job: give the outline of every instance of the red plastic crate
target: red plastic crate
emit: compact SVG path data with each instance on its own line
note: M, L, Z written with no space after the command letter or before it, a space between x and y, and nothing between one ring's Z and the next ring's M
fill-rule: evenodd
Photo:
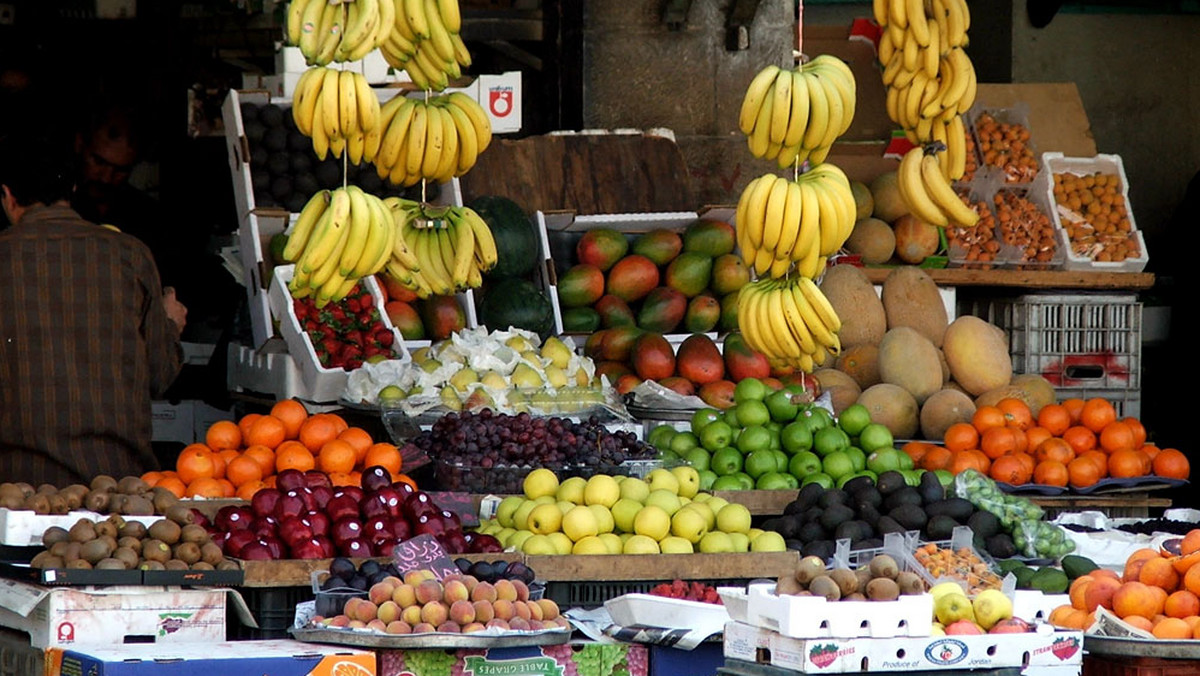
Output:
M1098 656L1089 654L1084 656L1082 676L1193 676L1200 673L1200 660L1187 660L1135 657Z

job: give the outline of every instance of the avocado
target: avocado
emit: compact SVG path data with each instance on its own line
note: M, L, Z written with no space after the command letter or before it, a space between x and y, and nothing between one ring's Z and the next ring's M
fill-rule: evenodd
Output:
M864 490L874 490L875 486L874 481L868 476L860 476L849 480L842 486L843 490L852 496Z
M923 510L919 506L912 504L903 504L894 508L888 512L888 516L892 518L906 530L921 530L926 524L928 518Z
M1019 589L1033 589L1031 582L1038 571L1028 566L1022 565L1014 570L1010 571L1016 579L1016 587Z
M806 523L809 522L818 522L825 511L821 507L811 507L801 514L801 521Z
M893 470L880 474L876 482L877 490L885 496L897 490L907 486L904 476L897 471Z
M824 538L824 530L818 521L804 523L798 530L794 537L802 542L807 543Z
M915 488L906 486L895 491L887 495L882 504L882 508L889 511L897 507L904 505L911 505L920 508L921 502L921 496Z
M789 508L794 507L794 511L798 512L802 512L816 505L818 500L824 493L824 488L818 484L814 483L810 483L799 490L796 499L789 504ZM784 512L787 513L787 507Z
M797 539L785 539L785 545L786 549L799 552L803 548L804 544L803 542Z
M1003 575L1017 570L1024 567L1028 567L1026 564L1018 559L1012 558L997 561L997 570Z
M994 558L1010 558L1014 556L1018 553L1012 538L1007 533L999 533L986 539L986 551Z
M1095 562L1085 557L1071 554L1063 557L1060 562L1063 571L1069 579L1074 580L1074 579L1098 569L1099 567Z
M875 549L883 547L883 540L879 538L873 537L851 543L851 549L854 550Z
M838 525L835 530L834 535L835 540L848 539L852 541L864 539L864 535L860 526L862 522L856 521L847 521Z
M819 521L826 533L833 533L840 524L855 518L854 510L844 505L833 505L826 509L822 515Z
M859 504L857 507L857 512L860 520L873 527L876 525L881 515L879 511L873 506L869 504Z
M1000 523L998 518L993 514L985 510L980 510L971 515L967 521L966 525L971 528L974 534L978 537L986 539L1000 532Z
M829 540L818 540L807 543L801 551L802 556L815 556L823 560L827 561L833 556L835 549L835 545L833 541Z
M934 472L927 471L922 473L917 487L918 491L921 495L924 504L928 504L945 499L945 490L937 476Z
M927 503L925 509L930 516L941 515L949 516L960 524L965 523L969 520L974 510L974 506L968 501L962 498L953 497L931 503Z
M876 527L877 532L881 535L885 535L889 533L903 533L906 529L890 516L884 515L879 518Z
M782 536L784 534L780 530L782 522L782 517L773 517L763 521L760 526L761 529L779 532ZM785 539L788 536L784 535Z
M778 523L774 530L786 539L791 539L796 537L800 529L803 524L797 516L787 516L776 519ZM765 521L762 527L765 530L771 530L771 528L767 528Z
M856 504L868 504L875 507L879 507L883 501L883 497L881 493L873 487L861 491L852 495Z
M943 514L940 514L931 516L925 526L926 537L930 540L943 540L950 539L954 529L958 524L951 518Z
M1069 584L1067 575L1061 570L1048 566L1040 568L1029 580L1030 587L1048 594L1060 594L1067 591Z
M849 497L847 493L840 489L829 489L818 499L817 504L823 508L828 508L833 505L845 505L849 502Z

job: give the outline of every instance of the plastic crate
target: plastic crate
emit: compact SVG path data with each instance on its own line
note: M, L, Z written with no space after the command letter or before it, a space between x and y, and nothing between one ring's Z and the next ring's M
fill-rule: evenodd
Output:
M651 589L659 584L673 582L671 579L654 580L600 581L551 581L546 583L544 598L552 600L562 608L580 607L589 609L603 606L607 600L631 593L649 593ZM721 580L696 580L713 587L745 587L750 583L750 579L725 579Z
M1075 389L1141 392L1142 304L1132 295L1033 295L978 301L965 312L982 318L1004 330L1008 336L1014 372L1040 374L1061 391Z
M314 595L311 586L283 587L242 588L240 592L248 608L258 624L257 628L246 626L239 621L235 613L230 613L227 629L229 640L250 640L283 639L292 638L288 631L293 626L296 604L314 600Z
M1082 676L1192 676L1200 673L1200 660L1187 660L1138 657L1102 656L1090 654L1083 659Z

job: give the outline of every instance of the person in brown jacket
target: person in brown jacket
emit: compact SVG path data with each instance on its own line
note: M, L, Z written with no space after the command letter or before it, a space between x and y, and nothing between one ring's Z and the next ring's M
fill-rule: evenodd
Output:
M0 481L55 484L88 483L97 475L139 475L158 466L151 447L151 399L161 395L179 374L183 363L179 335L186 321L186 310L169 291L165 294L148 248L134 237L87 222L68 206L73 186L69 149L30 134L13 134L0 141L0 203L11 227L0 232L0 393Z

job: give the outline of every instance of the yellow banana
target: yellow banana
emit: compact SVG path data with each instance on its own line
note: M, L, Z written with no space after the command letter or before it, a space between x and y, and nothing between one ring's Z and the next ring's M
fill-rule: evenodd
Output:
M283 259L290 262L295 262L306 246L315 229L316 225L327 208L331 200L330 190L322 190L312 197L306 204L297 217L282 253Z
M816 71L813 76L818 82L825 94L826 101L829 111L829 119L826 133L818 147L830 147L844 128L849 126L845 122L845 108L840 92L833 83L831 77Z
M765 295L765 306L760 306L760 312L766 312L764 320L768 322L772 336L786 358L790 360L798 359L805 350L802 345L796 338L789 325L782 302L782 295L787 286L787 282L780 282Z
M889 20L888 13L888 5L887 0L873 0L873 17L878 25L883 26L887 24Z
M310 91L313 80L321 78L320 69L314 68L308 68L299 78L293 92L292 109L292 116L298 130L306 135L310 135L312 111L316 101L319 97L319 88L315 91Z
M359 115L357 95L357 90L354 80L355 73L348 71L339 72L338 106L340 128L342 137L348 137L359 131Z
M772 112L769 128L769 139L774 144L782 144L786 136L789 124L789 119L792 113L792 99L791 90L793 79L790 71L780 69L773 86L774 99L771 108Z
M757 74L748 87L741 106L739 116L739 128L743 134L748 135L753 131L756 122L760 116L760 110L766 102L768 95L778 76L779 67L774 65L768 65Z
M350 210L350 198L344 189L332 191L330 206L325 210L329 217L324 228L318 227L318 231L310 239L300 257L300 267L306 272L313 272L317 269L323 267L328 260L333 257L333 252L344 238L349 226ZM324 281L328 277L323 277L317 285ZM335 269L338 261L334 261Z
M441 153L443 148L442 127L440 118L432 106L421 104L419 114L424 117L425 141L420 161L416 171L411 173L416 173L425 178L434 178L434 173L441 161ZM405 169L411 169L412 164L407 164Z
M404 97L397 96L380 106L379 116L373 129L365 134L364 147L363 159L368 162L374 162L381 148L384 135L390 126L392 120L403 102Z
M925 47L930 44L931 34L924 12L924 4L922 0L906 0L905 9L905 13L908 23L907 27L910 34L920 46Z
M907 9L906 4L907 0L889 0L889 25L894 25L901 29L908 28Z
M747 138L749 150L753 156L761 158L766 157L770 142L770 130L774 103L776 98L774 94L774 84L773 82L758 112L754 127Z
M773 248L774 258L787 264L782 268L785 272L792 262L791 253L795 246L800 229L802 214L802 194L798 183L794 181L784 181L787 186L786 200L781 222L781 229L777 245Z
M750 283L743 286L738 292L737 314L738 318L738 328L748 345L756 351L762 352L764 344L759 334L759 328L757 321L752 312L752 305L756 299L758 283Z
M906 38L903 45L903 70L908 71L917 71L920 67L920 45L915 39L911 38L911 35L906 33Z
M836 252L840 246L839 238L841 230L841 225L839 219L839 212L827 190L823 187L814 185L816 195L819 206L819 212L820 234L818 247L820 255L827 256Z
M426 41L418 44L414 59L429 81L429 87L437 91L442 91L448 86L449 80L444 64L439 64L432 49Z
M945 0L944 5L946 13L946 24L950 47L960 47L966 45L966 33L969 11L966 3L959 0Z
M464 174L474 166L479 153L478 139L474 126L461 109L449 102L443 110L451 117L458 138L459 150L456 166L455 175L460 176Z
M810 113L809 106L808 88L803 79L803 75L796 71L787 71L788 75L792 81L790 89L791 97L789 119L782 143L786 147L794 147L798 149L806 130Z
M956 181L962 179L965 174L966 157L965 134L961 115L955 115L946 127L946 137L947 153L949 157L949 179Z
M457 287L469 287L470 270L476 269L474 262L475 243L473 229L468 225L462 223L456 219L449 219L456 239L454 243L454 259L453 278Z
M366 200L366 195L358 186L351 184L345 188L351 203L347 242L339 261L338 272L343 278L349 276L353 270L359 266L360 259L364 257L366 243L370 235L372 214Z
M449 32L453 34L458 34L461 30L461 15L458 0L437 0L437 9L441 19L442 23Z
M946 216L930 198L926 193L920 167L923 154L922 148L916 147L906 153L899 167L897 184L902 199L915 217L932 225L943 227L948 225Z
M357 279L378 272L391 256L390 233L394 233L394 223L389 210L382 206L382 201L373 195L364 194L364 202L369 214L369 230L367 239L363 246L363 253L358 262L346 276Z
M940 171L937 159L932 156L923 156L921 163L921 172L925 189L930 198L945 215L946 219L960 227L972 227L979 221L979 215L962 201L952 188L949 181L944 177Z
M766 173L754 186L754 191L750 196L750 200L747 204L746 221L748 240L755 249L761 248L763 244L763 230L765 225L764 221L768 199L774 184L775 175ZM747 261L748 266L753 263L753 259ZM738 224L739 229L742 224Z
M301 35L297 44L307 61L311 63L313 57L316 53L320 37L320 31L323 17L329 6L320 0L313 0L306 5L302 20Z
M465 68L469 68L472 64L472 58L463 41L457 33L451 33L451 39L453 44L455 59L459 65Z
M365 76L356 73L354 77L359 129L365 133L369 133L378 127L381 113L381 105L378 98L368 82Z
M330 139L326 133L324 122L324 113L325 107L322 105L317 105L314 110L311 122L310 136L312 140L313 150L318 159L323 160L328 156L330 145Z
M805 73L804 78L809 92L810 108L809 121L802 142L803 147L810 149L819 147L824 139L831 122L830 108L824 88L820 82L813 74Z
M877 50L879 63L885 65L889 64L896 50L896 45L892 40L892 36L891 32L885 30L881 32L879 44Z
M493 235L488 225L479 214L469 207L463 207L456 212L463 222L469 225L473 231L477 257L480 259L483 272L492 269L498 261L498 254Z
M797 186L800 192L800 223L795 243L790 253L790 260L799 261L809 257L811 252L816 252L819 256L820 218L820 209L814 187L806 183L798 183Z
M299 46L300 41L303 33L303 18L306 10L311 2L317 2L320 0L291 0L288 4L285 20L285 27L288 45Z
M935 30L931 32L929 44L922 49L922 63L924 71L929 78L933 79L938 77L939 64L941 60L941 48L939 32Z
M324 80L321 93L322 118L325 135L331 140L342 135L342 131L339 117L340 111L340 80L339 71L327 68L324 73Z
M452 180L456 172L459 159L459 147L461 142L453 119L447 109L438 105L433 108L438 111L443 129L443 142L442 161L436 171L435 179L440 183L446 183Z
M827 326L823 323L814 308L810 305L801 289L797 286L793 286L790 290L794 300L794 305L803 320L804 324L812 334L816 342L828 348L837 344L837 339Z
M399 209L388 206L395 226L395 236L392 242L392 258L408 269L415 272L420 271L421 266L420 260L416 255L411 243L405 236L411 232L408 225L409 221L406 213Z
M333 246L327 258L318 266L313 269L309 283L313 288L321 287L338 272L341 257L346 247L348 241L349 223L345 222L339 228L336 216L331 220L330 237L333 242Z
M440 255L442 268L453 290L459 290L459 286L453 277L454 261L454 253L453 249L454 243L451 236L451 224L443 219L441 227L435 228L438 244L438 254Z
M776 177L769 193L763 223L764 225L760 255L764 253L774 259L777 245L778 246L782 232L784 211L787 203L788 181L781 178Z
M815 311L824 325L832 332L836 333L841 330L842 323L832 305L816 283L811 278L798 278L798 285L805 298Z
M444 61L457 63L455 56L454 44L451 39L450 32L444 23L439 11L439 3L435 0L425 0L425 10L430 29L430 43L438 56Z
M365 135L360 132L357 132L345 138L346 148L346 152L349 164L354 165L358 165L362 162L365 149Z
M337 136L330 139L329 152L333 157L341 157L344 151L345 151L346 141L345 137L341 136Z
M347 9L345 4L339 5L328 5L329 11L327 11L323 20L321 41L318 52L315 58L315 62L320 65L326 65L333 61L341 42L341 38L347 15Z
M425 13L425 5L423 0L403 0L403 15L414 36L429 40L431 36L428 18Z
M779 293L780 299L780 309L789 330L793 337L800 346L801 350L804 354L812 354L816 348L815 340L811 331L805 323L796 304L792 288L795 284L796 280L789 280L786 288Z

